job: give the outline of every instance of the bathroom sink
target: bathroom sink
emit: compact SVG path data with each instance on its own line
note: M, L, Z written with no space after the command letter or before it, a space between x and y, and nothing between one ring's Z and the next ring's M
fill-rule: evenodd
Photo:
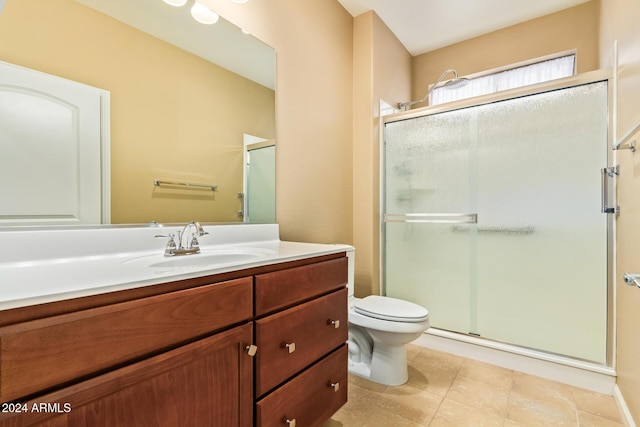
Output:
M244 262L264 257L260 254L250 253L218 253L214 254L199 254L169 257L161 261L149 264L149 267L205 267L210 265L234 263L239 262Z
M273 255L273 251L265 249L251 248L226 248L222 249L206 249L197 254L183 255L178 255L171 257L167 257L160 254L156 255L149 255L126 260L122 263L128 264L133 263L144 265L151 268L178 268L182 267L193 268L200 268L215 267L219 265L240 263L253 261Z

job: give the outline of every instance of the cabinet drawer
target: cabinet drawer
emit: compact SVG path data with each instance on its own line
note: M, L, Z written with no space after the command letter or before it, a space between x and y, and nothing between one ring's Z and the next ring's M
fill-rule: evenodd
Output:
M347 307L347 288L341 290L256 321L256 344L258 348L256 363L256 392L259 397L348 340Z
M0 402L15 399L94 374L109 368L168 348L233 324L250 319L252 314L252 278L234 280L156 296L18 324L0 328Z
M348 270L346 257L335 259L318 263L255 276L255 305L256 317L277 310L331 291L347 285Z
M286 420L295 420L297 426L313 427L321 425L333 415L347 400L347 390L348 380L347 375L348 353L347 346L344 345L337 350L261 400L257 404L257 426L262 427L279 426L277 427L287 426Z

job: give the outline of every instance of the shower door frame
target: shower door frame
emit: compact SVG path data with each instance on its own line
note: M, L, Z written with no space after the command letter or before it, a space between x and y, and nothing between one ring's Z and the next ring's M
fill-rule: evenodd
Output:
M597 70L569 77L466 99L392 114L380 117L380 162L379 166L380 210L379 246L380 250L379 259L380 289L381 295L386 295L386 259L385 184L385 150L386 146L385 133L385 124L484 105L577 86L601 82L607 82L608 114L607 139L607 164L602 166L611 167L615 166L615 153L612 149L612 143L615 139L614 129L616 125L615 116L616 95L615 90L615 78L609 70ZM620 212L614 213L601 213L607 216L607 287L606 360L606 364L602 365L596 362L587 362L600 366L615 368L615 267L615 219ZM608 194L613 195L613 200L608 201L609 205L617 206L615 198L615 181L608 180L609 189ZM482 342L489 343L500 343L489 338L473 336ZM556 355L561 358L578 361L582 360L566 355ZM525 350L531 349L510 343L501 343ZM463 337L469 335L461 332L452 332ZM542 350L532 349L545 354L554 354Z

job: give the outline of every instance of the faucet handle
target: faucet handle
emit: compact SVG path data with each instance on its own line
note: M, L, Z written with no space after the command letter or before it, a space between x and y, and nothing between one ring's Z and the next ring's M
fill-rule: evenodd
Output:
M161 237L165 237L169 239L166 245L165 250L165 256L172 256L174 255L177 248L175 240L175 236L173 233L166 235L155 235L154 237L156 238Z
M199 236L195 233L193 233L189 248L192 249L199 249L199 242L197 238ZM207 234L209 233L204 233Z
M204 229L199 222L195 221L193 221L189 224L192 224L194 227L198 237L209 234L208 232L204 231Z

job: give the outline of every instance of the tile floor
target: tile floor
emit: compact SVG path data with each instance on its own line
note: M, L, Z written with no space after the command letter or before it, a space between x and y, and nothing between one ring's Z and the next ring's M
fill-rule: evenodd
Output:
M349 382L348 403L322 427L412 427L419 426L442 427L489 426L512 427L532 426L539 427L557 426L608 427L623 426L619 411L612 397L465 358L409 344L408 350L409 370L409 381L404 385L397 387L387 387L351 376Z

